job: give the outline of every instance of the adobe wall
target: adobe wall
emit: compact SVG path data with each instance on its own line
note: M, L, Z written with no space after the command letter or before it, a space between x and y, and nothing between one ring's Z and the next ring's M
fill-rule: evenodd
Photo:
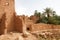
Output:
M35 24L36 22L39 18L33 15L31 17L30 15L30 20L32 20Z
M3 34L4 34L5 28L5 16L6 18L5 14L3 14L0 19L0 35Z
M46 24L34 24L31 26L32 28L31 32L32 31L39 31L49 29L51 29L51 24L50 26Z
M60 29L60 25L58 25L46 24L41 23L39 24L32 24L29 28L31 29L30 32L39 31L47 30L54 29Z
M14 3L15 5L14 0L0 0L0 15L1 13L0 17L0 19L2 15L5 14L6 14L6 18L5 16L6 19L4 23L5 23L5 32L4 30L5 33L13 31L23 32L23 29L25 32L25 23L22 22L25 22L24 18L25 17L21 18L18 16L16 16L15 11L15 7ZM3 18L2 17L2 19L3 19ZM1 23L1 25L2 25L2 24ZM24 26L24 27L23 28L23 26ZM3 29L2 28L2 30L3 30Z
M6 14L6 19L5 24L7 31L8 32L14 30L12 28L14 25L14 21L13 23L14 19L14 15L15 9L14 0L0 0L1 8L3 10L0 10L1 12L0 11L1 14L4 13Z
M13 32L15 29L15 25L14 27L15 23L14 24L15 21L15 14L9 19L10 20L5 23L6 25L5 24L7 31L5 32ZM15 12L14 11L14 13L15 13Z
M22 33L23 31L23 21L21 17L20 16L16 16L15 19L14 25L15 31L20 32Z

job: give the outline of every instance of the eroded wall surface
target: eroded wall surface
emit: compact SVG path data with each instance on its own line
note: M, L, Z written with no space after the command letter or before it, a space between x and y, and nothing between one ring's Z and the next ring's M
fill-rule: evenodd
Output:
M2 12L5 13L6 15L5 26L7 30L7 32L14 30L12 29L14 25L14 18L15 6L14 8L15 4L14 6L14 0L0 0L1 5L1 9L4 9L2 10L0 10L1 11L3 11L0 13L2 14Z
M6 17L4 13L0 19L0 36L2 33L3 35L6 27L5 26L5 17Z
M42 23L38 24L32 24L31 29L32 27L31 32L38 31L50 30L52 30L52 31L56 29L56 30L60 29L60 25L59 25L47 24Z
M14 25L15 31L22 33L23 31L24 21L23 23L23 18L19 16L15 16L15 20Z

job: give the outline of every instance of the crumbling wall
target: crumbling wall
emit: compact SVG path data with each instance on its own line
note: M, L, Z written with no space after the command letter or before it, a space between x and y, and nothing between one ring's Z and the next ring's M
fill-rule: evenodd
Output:
M15 19L15 26L14 24L15 28L15 31L19 32L23 32L23 23L22 18L21 18L18 16L16 16Z
M6 26L7 32L9 32L13 31L14 23L14 17L15 13L14 15L15 11L14 2L14 0L4 0L5 5L4 6L4 10L6 14Z
M6 28L6 32L13 32L15 29L14 25L16 24L14 24L15 20L15 15L14 13L11 17L11 14L9 18L7 18L7 20L5 22L6 26L5 24Z
M5 21L6 15L4 13L0 19L0 35L3 34L4 34L5 28Z
M30 32L37 31L49 30L60 29L60 25L56 25L50 24L38 23L40 24L33 24L29 27L31 28Z
M14 24L14 20L15 10L14 0L0 0L0 4L1 10L0 9L1 13L0 11L1 14L5 13L6 15L5 25L6 29L5 27L5 32L8 32L13 31Z
M33 15L31 17L30 15L30 20L32 20L35 24L36 22L39 18L40 17L37 17Z

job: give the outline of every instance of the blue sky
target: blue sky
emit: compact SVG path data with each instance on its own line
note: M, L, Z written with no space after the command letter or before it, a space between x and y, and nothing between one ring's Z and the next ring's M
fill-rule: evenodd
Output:
M60 15L60 0L15 0L15 8L17 15L24 15L22 14L27 15L29 15L27 16L33 15L35 10L38 10L40 12L45 11L43 10L47 7L49 7L56 11L57 14Z

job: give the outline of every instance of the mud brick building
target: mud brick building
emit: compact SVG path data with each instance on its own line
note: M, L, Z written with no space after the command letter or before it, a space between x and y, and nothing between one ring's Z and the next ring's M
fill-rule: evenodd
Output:
M18 32L23 33L26 31L27 32L32 32L44 30L51 29L60 29L60 25L56 25L44 24L35 24L36 19L37 20L35 16L27 17L29 16L23 16L25 15L20 16L16 15L15 8L15 2L14 1L16 0L0 0L0 34L2 34L10 32L16 32L14 31Z
M0 0L0 19L1 21L0 21L0 26L1 26L0 30L2 31L0 33L2 32L2 33L12 32L12 31L23 32L23 28L25 28L23 27L24 21L23 21L24 19L16 15L16 13L15 13L15 0ZM23 28L22 28L23 27Z

